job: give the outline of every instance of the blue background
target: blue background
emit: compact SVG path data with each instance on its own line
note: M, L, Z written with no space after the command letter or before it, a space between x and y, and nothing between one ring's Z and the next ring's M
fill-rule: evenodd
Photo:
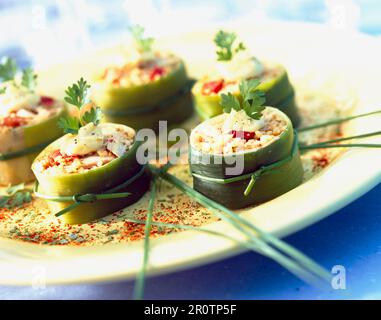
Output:
M146 290L146 298L153 299L348 299L381 299L381 184L364 196L333 215L285 239L287 241L329 269L335 265L344 265L347 273L347 290L339 291L323 292L308 286L271 261L254 253L247 253L215 263L163 276L153 277L148 280ZM133 281L124 282L87 285L49 286L43 290L37 290L30 287L16 287L4 286L0 287L0 299L127 299L132 297ZM295 1L291 7L284 1L270 1L266 11L269 17L286 20L297 20L324 23L327 9L323 1ZM379 1L351 1L361 9L361 15L357 25L361 31L377 36L381 33L381 5ZM123 17L115 14L115 9L122 1L112 1L113 5L103 9L105 15L110 11L111 16L99 25L85 25L91 37L115 36L121 28ZM25 66L36 59L16 40L5 45L0 43L0 57L4 54L12 54ZM219 22L227 17L234 19L245 7L245 2L253 5L258 1L240 1L240 6L235 10L231 0L218 2L222 9L215 21ZM16 12L27 12L28 8L21 5L21 1L4 1L0 2L0 21L2 16ZM59 10L46 1L31 1L47 7L50 21L60 20ZM172 1L172 6L182 6L191 5L190 1ZM101 1L91 1L97 5L102 6ZM205 1L201 3L214 3L217 1ZM199 3L192 1L192 5Z

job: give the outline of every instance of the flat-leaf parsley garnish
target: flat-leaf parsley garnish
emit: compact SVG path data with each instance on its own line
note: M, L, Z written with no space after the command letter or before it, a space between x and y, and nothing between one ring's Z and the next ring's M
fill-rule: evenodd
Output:
M250 80L244 80L240 82L239 87L240 92L242 99L240 99L229 92L228 94L221 94L221 105L225 113L230 113L233 109L236 111L244 110L247 115L253 119L257 120L262 117L262 113L265 108L264 104L266 100L264 92L257 89L260 83L260 81L256 79L252 79Z
M81 119L84 124L93 123L96 125L98 125L100 121L102 113L101 114L101 110L98 106L97 108L92 108L83 115Z
M29 67L29 68L24 69L22 74L21 85L33 92L35 89L37 85L37 76L34 72L32 68Z
M242 51L246 49L246 48L242 42L240 42L236 44L237 37L235 33L225 32L227 31L220 30L216 35L214 39L215 44L218 48L217 52L217 60L220 61L228 61L232 60L233 56L240 51Z
M71 86L69 86L65 92L66 94L64 100L70 104L75 106L79 109L81 109L88 101L88 89L91 87L87 83L83 78L79 78L81 79L76 83L75 83Z
M1 63L0 64L0 80L6 82L4 81L9 81L14 79L16 75L17 71L17 65L15 60L9 57L5 57Z
M58 126L62 129L63 129L64 133L69 133L76 134L80 128L81 126L78 118L69 116L65 116L67 117L61 117L58 122Z
M61 117L58 122L59 127L63 129L64 133L68 133L77 134L79 129L83 126L93 122L96 126L100 123L101 115L101 111L99 107L93 107L88 111L81 115L82 108L89 102L89 92L90 86L83 78L79 78L81 79L75 83L71 86L69 86L65 92L66 94L64 100L68 103L78 108L78 117L70 116Z
M143 27L139 25L135 25L129 28L136 44L140 52L148 52L152 50L152 46L154 41L154 38L150 37L144 37L144 33L145 31L144 27Z
M21 86L27 89L33 93L37 85L37 76L34 72L32 68L29 67L21 71L21 79L16 77L19 72L17 65L15 60L9 57L5 57L0 64L0 82L4 82L11 81L13 86L17 87ZM6 87L2 87L0 90L0 94L4 94L6 91Z

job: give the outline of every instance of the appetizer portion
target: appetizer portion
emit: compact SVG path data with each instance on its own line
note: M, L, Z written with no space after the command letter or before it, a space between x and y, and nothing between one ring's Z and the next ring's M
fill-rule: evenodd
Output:
M289 80L287 72L284 67L277 65L262 62L249 54L242 42L237 43L237 38L235 34L222 31L218 31L214 41L218 48L217 55L217 72L215 75L207 76L196 82L192 90L195 101L196 110L201 118L205 120L220 114L223 112L220 102L220 95L223 93L232 93L239 98L239 84L241 80L257 79L261 82L258 89L265 93L267 104L283 111L291 120L294 126L298 126L300 121L298 111L295 102L295 92Z
M255 120L249 117L243 110L237 111L233 109L230 113L224 113L208 120L204 122L195 128L192 133L191 140L192 145L197 151L209 154L226 155L231 155L241 152L256 151L269 145L279 138L279 136L287 129L287 121L274 108L268 107L263 111L261 119Z
M157 128L158 120L167 120L170 124L182 122L191 115L193 108L192 99L190 91L191 84L183 62L180 58L172 54L153 50L153 39L143 37L144 29L138 25L131 29L135 42L135 49L121 65L111 66L105 69L101 75L97 77L94 87L93 98L94 102L102 107L106 122L114 122L129 125L136 129L145 128Z
M278 109L271 107L264 107L264 92L258 91L259 85L259 80L241 81L239 87L241 100L231 93L221 95L221 102L224 113L205 121L192 130L190 141L190 167L193 178L194 189L231 209L238 209L268 201L296 187L303 181L303 170L296 137L290 119Z
M126 153L134 142L135 131L128 127L120 125L107 123L96 125L91 122L78 130L77 134L70 134L66 135L60 139L60 147L36 161L34 168L40 172L44 171L47 175L59 175L75 173L83 173L93 169L101 167L122 156Z
M61 216L65 222L71 224L86 223L124 208L138 200L148 189L150 180L143 167L137 162L136 155L138 144L135 140L135 130L124 125L107 123L100 124L100 109L94 107L83 113L81 109L86 105L87 91L89 87L82 78L78 83L68 88L65 100L77 106L79 113L79 117L68 117L60 119L60 125L64 130L66 134L48 146L33 162L32 169L39 183L37 195L46 199L52 212L62 212L68 210ZM90 201L84 201L83 196L90 197ZM120 197L114 193L126 193Z
M2 82L0 85L0 185L17 184L34 180L34 175L30 168L32 162L36 155L48 144L62 135L62 131L57 125L57 121L65 112L65 107L64 103L51 97L39 94L35 92L36 82L37 78L32 69L26 69L20 72L14 60L6 58L0 66L0 78Z

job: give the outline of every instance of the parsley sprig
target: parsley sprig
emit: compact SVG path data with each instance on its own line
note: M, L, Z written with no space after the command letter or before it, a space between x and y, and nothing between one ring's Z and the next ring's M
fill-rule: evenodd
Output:
M0 78L1 82L9 81L13 81L13 84L16 86L20 85L26 88L33 93L37 85L37 76L34 72L32 68L29 67L23 70L22 71L21 82L17 84L16 77L19 71L15 60L9 57L5 57L0 64ZM7 88L0 88L0 94L4 94Z
M81 77L77 82L67 88L65 92L66 94L64 100L68 103L74 106L78 109L78 117L70 116L61 117L58 122L58 126L63 129L64 133L68 133L77 134L79 129L84 126L90 123L99 124L101 119L101 111L99 107L93 107L88 111L81 115L81 111L84 106L89 103L89 90L91 86Z
M260 83L259 79L253 79L249 80L244 80L240 82L239 86L240 94L243 99L240 99L229 92L228 94L221 94L221 105L225 113L229 113L233 110L239 111L244 110L247 115L253 119L258 120L262 117L262 113L265 108L263 105L266 102L265 93L257 89Z
M19 207L26 203L28 203L32 201L32 190L25 188L25 186L22 182L22 184L15 185L10 187L5 190L5 194L0 195L0 208L5 208L10 209Z
M37 76L34 72L32 68L29 67L29 68L24 69L22 74L21 85L33 92L35 89L37 85Z
M240 42L236 44L237 37L235 33L225 32L227 31L220 30L216 35L214 39L215 43L218 48L217 52L217 60L220 61L228 61L232 60L233 56L240 51L242 51L246 49L246 48L242 42Z
M152 50L152 46L154 41L154 38L150 37L144 37L144 33L145 31L144 27L143 27L139 25L135 25L129 28L129 29L140 52L149 52Z
M65 92L66 94L65 98L64 98L66 102L75 106L79 109L88 102L88 90L90 89L90 85L88 85L86 81L82 78L80 78L80 80L67 88Z
M1 81L7 81L12 80L15 78L17 71L17 65L15 60L9 57L5 57L0 64L0 77Z

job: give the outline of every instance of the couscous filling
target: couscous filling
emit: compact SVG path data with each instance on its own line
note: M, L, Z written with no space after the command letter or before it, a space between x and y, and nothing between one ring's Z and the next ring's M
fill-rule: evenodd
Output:
M40 159L36 166L37 170L43 171L49 174L59 174L82 173L95 168L98 168L125 154L134 143L135 131L128 127L120 125L110 124L105 124L95 125L91 123L79 129L78 135L70 134L63 137L61 143L60 148L55 149L44 157Z
M0 130L10 130L13 128L36 124L48 119L58 114L63 107L63 103L48 96L41 96L11 82L1 84L2 93L0 95Z
M204 153L225 155L232 154L239 152L254 151L266 146L277 140L287 127L287 122L274 108L266 108L263 112L263 116L259 121L248 117L243 110L237 111L232 110L229 114L225 113L208 120L196 127L191 134L191 143L192 147Z
M219 78L211 80L207 78L205 78L201 85L200 91L204 95L218 95L222 93L235 93L239 91L239 83L242 79L236 78L238 79L227 79ZM245 80L249 80L251 79L258 78L261 82L265 82L279 75L279 69L274 67L270 68L268 67L263 70L263 73L259 77L251 76L246 78Z
M165 76L180 66L181 60L173 55L156 52L151 52L145 55L141 55L121 66L114 66L106 69L101 77L102 80L115 86L124 87L140 85L146 84L159 79Z

